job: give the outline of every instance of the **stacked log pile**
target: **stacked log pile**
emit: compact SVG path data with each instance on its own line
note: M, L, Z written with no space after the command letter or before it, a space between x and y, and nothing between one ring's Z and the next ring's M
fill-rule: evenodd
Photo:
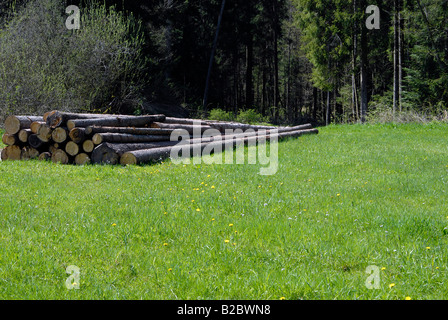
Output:
M168 117L164 115L150 115L134 116L103 114L91 114L62 112L54 110L46 113L42 116L9 116L5 121L4 126L5 132L1 140L6 146L1 152L1 160L26 160L31 159L50 160L56 163L84 165L89 163L104 164L141 164L159 160L169 157L174 148L179 148L179 141L186 141L188 151L202 150L207 146L231 147L250 142L266 141L274 137L280 139L288 137L296 137L306 134L317 134L319 130L313 129L310 124L293 127L257 126L233 122L210 121L195 119L188 119ZM201 135L209 129L215 129L212 135ZM174 136L181 140L172 141Z

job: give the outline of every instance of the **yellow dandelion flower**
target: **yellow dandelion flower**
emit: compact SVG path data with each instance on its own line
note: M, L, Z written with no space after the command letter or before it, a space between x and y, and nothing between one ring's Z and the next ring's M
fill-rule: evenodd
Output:
M427 250L430 250L430 247L426 247Z
M168 246L168 243L163 243L163 246Z
M191 199L191 202L195 202L194 198L192 201Z
M231 241L227 239L224 240L225 243L229 243Z
M237 244L235 243L231 244L235 246Z
M112 226L115 227L116 225L116 223L113 223Z
M407 300L411 300L411 297L408 296L404 299Z
M287 298L283 297L280 297L280 300L285 300Z
M381 270L384 270L382 271L386 270L386 267L382 267Z
M212 176L211 175L207 175L208 178Z
M215 188L214 184L212 187L211 185L211 189L215 189Z
M231 227L235 224L231 223L230 222L229 227Z
M238 232L237 230L234 231L236 235Z
M215 218L212 218L211 221L215 221Z
M337 196L339 197L340 195L338 192Z
M171 270L172 272L172 268L168 268L169 273Z
M198 212L202 211L198 208L195 210Z
M389 288L393 288L395 285L395 283L391 283L390 285L389 283Z
M164 215L167 215L167 212L164 212Z

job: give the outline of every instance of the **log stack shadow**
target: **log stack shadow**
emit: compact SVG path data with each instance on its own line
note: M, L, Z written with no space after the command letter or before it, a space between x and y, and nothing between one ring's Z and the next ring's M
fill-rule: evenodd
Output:
M52 161L56 163L83 165L91 163L96 164L124 165L141 164L162 160L169 157L173 148L178 148L181 140L186 150L202 150L207 146L233 147L238 145L268 141L274 137L279 139L319 133L311 124L307 124L293 127L279 127L252 125L235 122L229 122L167 117L161 114L137 116L102 114L70 113L55 110L46 113L42 116L32 116L12 115L6 118L4 125L5 132L2 137L2 141L6 146L1 152L0 160L23 160L36 159L44 161Z

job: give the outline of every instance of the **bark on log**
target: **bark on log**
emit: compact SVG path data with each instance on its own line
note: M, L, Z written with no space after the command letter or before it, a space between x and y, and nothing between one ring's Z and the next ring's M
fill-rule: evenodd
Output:
M87 134L106 133L120 133L125 134L148 135L170 135L175 129L167 129L147 128L125 127L109 127L93 126L89 126L84 129Z
M67 164L69 163L69 158L67 154L62 150L61 149L57 149L52 155L51 158L52 162L56 163Z
M21 129L26 129L30 128L32 122L37 121L43 121L43 118L39 116L17 116L11 115L6 118L4 124L5 131L10 134L14 134L18 133Z
M44 145L45 143L39 138L37 134L31 134L28 139L28 144L32 147L37 149Z
M82 145L83 150L85 153L89 153L93 152L93 151L95 147L95 146L92 140L85 140Z
M57 143L62 143L66 141L67 140L68 132L66 128L62 127L57 127L52 131L52 135L51 136L53 141Z
M39 157L39 152L38 150L34 148L29 146L25 146L21 151L21 160L24 160L35 159Z
M38 160L43 161L47 161L51 160L51 156L52 156L50 152L43 152L39 155Z
M317 134L319 130L313 129L304 130L294 131L276 134L271 134L259 136L260 135L255 135L247 137L234 139L232 138L219 141L196 143L191 144L187 147L183 147L188 149L191 157L201 155L195 153L198 151L202 152L205 147L212 148L217 148L221 147L221 151L228 147L232 147L237 144L252 142L266 141L275 137L279 139L290 137L297 137L306 134ZM172 151L182 150L180 145L172 147L154 148L156 149L130 151L123 154L120 159L120 163L123 165L134 164L141 164L156 161L170 157ZM172 149L174 148L180 148L178 149Z
M76 156L80 151L79 145L72 141L68 141L65 147L65 151L68 155L72 156Z
M92 163L99 164L112 164L114 165L119 163L120 156L124 153L129 151L145 149L158 148L166 146L173 146L179 143L178 141L162 141L164 142L142 143L103 143L97 146L93 151L91 157Z
M97 114L81 113L77 113L61 112L57 110L53 110L46 114L45 120L46 124L52 128L55 128L63 125L67 123L68 120L81 119L82 119L105 118L114 116L115 115L107 114Z
M75 158L75 160L74 160L77 165L82 165L89 164L91 161L90 157L85 153L79 153Z
M19 140L18 139L17 135L10 134L5 133L2 137L2 143L9 146L17 144Z
M199 125L179 124L170 124L158 122L153 122L155 123L151 124L151 128L163 129L180 130L186 130L191 136L192 134L197 133L201 134L205 131L209 129L212 129L212 127L207 125Z
M22 159L21 158L21 149L20 147L16 145L11 145L13 146L8 146L3 149L2 154L2 160L10 160L14 161Z
M174 124L193 125L206 125L208 124L207 121L200 119L192 119L182 118L170 117L166 117L165 121L164 122L168 124Z
M86 134L86 129L84 128L74 128L69 132L69 136L72 141L78 144L83 142L85 140Z
M23 143L27 143L29 137L32 133L31 129L23 129L19 131L18 136L19 141L21 141Z
M76 127L99 126L127 127L140 127L149 126L151 123L165 120L165 115L152 115L150 116L111 116L103 118L88 119L70 120L67 121L67 126L70 130Z
M224 133L226 129L231 130L241 129L242 130L247 130L251 129L256 130L266 129L267 130L274 129L278 129L279 128L273 126L253 125L246 124L234 122L208 122L207 124L211 127L216 129L223 133Z
M98 145L104 142L121 143L131 143L146 142L167 141L171 140L169 136L151 135L134 135L130 134L110 133L98 133L93 136L92 140L95 145Z

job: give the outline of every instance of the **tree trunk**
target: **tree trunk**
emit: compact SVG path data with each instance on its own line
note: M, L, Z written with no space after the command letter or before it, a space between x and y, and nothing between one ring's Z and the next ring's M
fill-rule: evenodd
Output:
M250 141L259 141L261 137L262 139L269 140L276 136L279 139L290 137L297 137L306 134L317 134L319 130L313 129L309 130L304 130L281 133L276 135L254 136L232 139L225 139L221 141L206 142L194 143L189 145L190 156L197 156L196 151L200 150L201 152L206 147L212 148L221 146L223 151L228 146L233 146ZM148 163L152 161L156 161L160 159L164 159L170 156L174 148L180 147L176 145L172 147L165 147L159 148L130 151L123 154L120 159L120 163L123 165L127 165Z
M43 118L39 116L16 116L12 115L10 116L9 116L5 119L4 126L6 133L11 134L15 134L19 132L20 130L25 129L29 129L32 123L36 121L43 121Z
M99 114L77 113L61 112L59 111L55 110L49 112L44 115L44 120L49 127L54 128L58 127L67 123L68 120L81 119L88 119L99 118L112 117L115 115L105 114Z
M85 128L85 134L108 133L120 133L124 134L147 135L163 135L168 136L172 134L175 129L163 128L146 128L124 127L104 127L90 126ZM75 130L76 128L72 129ZM83 128L78 128L81 129Z
M362 27L361 30L361 64L361 78L360 82L361 88L361 121L363 124L366 120L368 103L367 88L367 80L368 72L367 74L368 54L368 41L365 27Z
M201 125L177 124L170 124L159 122L155 122L151 124L151 128L160 129L169 129L174 131L175 130L186 130L192 136L195 132L202 133L207 130L213 128L209 125Z
M67 126L69 130L71 130L76 127L99 126L129 127L141 127L148 126L155 122L161 122L165 121L166 116L162 115L152 115L148 116L114 116L102 118L89 119L67 120Z
M110 133L100 133L93 135L92 140L95 145L98 145L104 142L119 143L129 143L148 142L165 141L169 141L170 137L166 136L154 135L134 135L130 134Z

